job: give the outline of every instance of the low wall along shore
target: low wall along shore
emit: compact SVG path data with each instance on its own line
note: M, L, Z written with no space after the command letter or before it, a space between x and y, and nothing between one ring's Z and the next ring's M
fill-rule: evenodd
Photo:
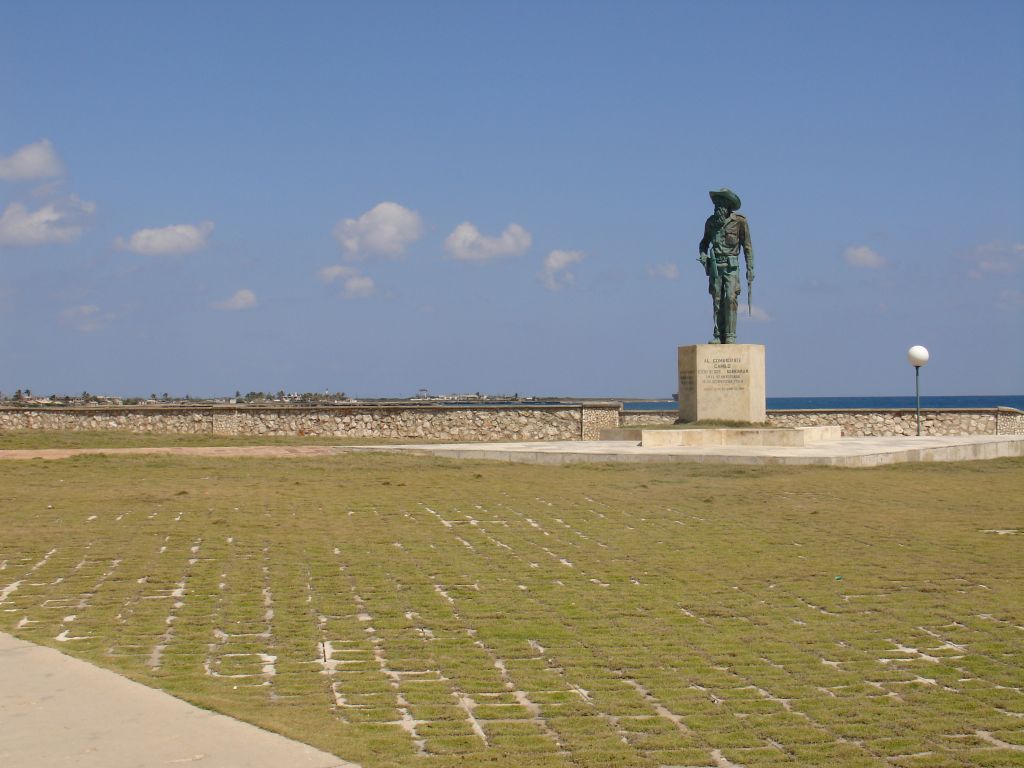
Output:
M445 406L410 404L318 406L147 406L81 407L45 406L23 407L0 406L0 431L31 430L77 431L117 431L137 433L240 435L300 435L454 441L521 441L596 440L605 428L673 423L679 415L677 411L624 411L619 402L589 402L585 403ZM844 437L916 435L916 412L912 409L890 410L779 410L766 412L769 424L786 427L828 425L841 426ZM925 410L921 414L921 430L923 435L1024 435L1024 412L1009 408Z
M912 436L917 434L917 418L915 409L867 410L848 409L844 410L767 410L767 422L773 426L788 427L833 425L842 427L844 437L871 437ZM986 409L934 409L921 411L921 434L936 436L974 435L1024 435L1024 412L1009 408ZM678 417L677 411L623 411L621 426L634 426L673 423Z
M602 429L618 426L620 402L578 404L491 406L436 406L415 404L331 406L201 406L34 407L28 408L0 407L0 430L124 431L137 433L271 436L298 435L456 441L511 441L598 440Z

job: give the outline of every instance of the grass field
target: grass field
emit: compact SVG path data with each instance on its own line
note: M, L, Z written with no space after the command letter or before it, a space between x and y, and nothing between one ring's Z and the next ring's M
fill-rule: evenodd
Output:
M360 453L323 459L222 459L88 456L68 460L0 462L0 629L102 665L192 701L296 738L370 767L553 766L1021 766L1024 759L1024 460L891 467L874 470L666 465L540 467Z

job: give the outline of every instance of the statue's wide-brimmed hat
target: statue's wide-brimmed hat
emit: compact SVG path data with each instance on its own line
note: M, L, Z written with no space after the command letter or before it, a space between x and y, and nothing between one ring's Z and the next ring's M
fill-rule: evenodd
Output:
M731 210L738 210L741 206L740 198L731 190L727 188L710 191L709 194L713 203L718 204L720 200L725 206Z

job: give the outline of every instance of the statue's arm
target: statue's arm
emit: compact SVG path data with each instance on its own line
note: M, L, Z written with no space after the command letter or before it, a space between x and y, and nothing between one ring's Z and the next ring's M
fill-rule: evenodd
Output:
M749 225L745 220L744 222L741 243L745 259L746 267L746 278L748 283L753 282L754 278L754 253L753 251Z
M702 264L706 262L708 258L708 249L710 245L713 234L710 217L705 224L704 234L699 244L699 254L698 259Z

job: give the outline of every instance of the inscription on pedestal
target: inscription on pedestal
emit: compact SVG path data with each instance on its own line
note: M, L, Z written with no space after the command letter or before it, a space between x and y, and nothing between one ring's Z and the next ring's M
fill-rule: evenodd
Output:
M741 391L746 388L750 370L740 356L723 356L721 357L712 357L707 362L712 367L699 369L695 372L691 371L680 372L680 385L689 388L698 385L703 388L714 389L720 391Z
M683 421L716 420L763 422L765 418L764 351L763 345L731 344L727 345L694 345L678 348L679 398L680 417Z

